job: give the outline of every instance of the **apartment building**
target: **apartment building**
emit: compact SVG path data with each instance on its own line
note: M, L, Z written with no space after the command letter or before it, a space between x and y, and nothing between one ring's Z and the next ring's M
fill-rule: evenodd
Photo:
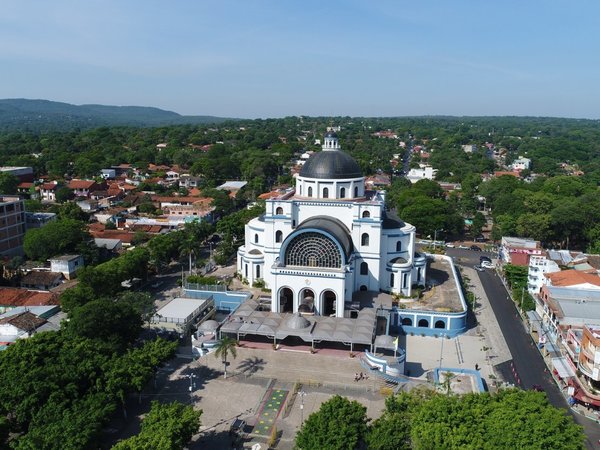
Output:
M24 203L20 197L16 196L0 196L0 256L10 256L22 254L22 248L26 225Z

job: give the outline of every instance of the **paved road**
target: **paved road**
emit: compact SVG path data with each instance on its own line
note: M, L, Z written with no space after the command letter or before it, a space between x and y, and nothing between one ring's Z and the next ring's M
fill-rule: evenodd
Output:
M515 307L499 277L491 269L484 272L478 272L480 280L485 291L509 348L513 357L513 362L520 384L512 375L512 371L509 364L498 367L505 377L524 389L529 389L535 384L540 385L545 391L551 404L559 408L568 409L576 422L583 426L587 439L586 444L588 448L599 448L600 428L596 423L578 414L572 413L550 374L545 371L546 366L541 355L518 317ZM459 264L471 265L479 262L479 256L484 253L453 249L448 252L450 256L454 256Z

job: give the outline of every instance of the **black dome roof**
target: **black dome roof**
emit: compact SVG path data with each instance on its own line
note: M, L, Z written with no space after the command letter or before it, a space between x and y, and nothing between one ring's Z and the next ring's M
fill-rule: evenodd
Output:
M328 131L325 135L326 138L336 138L338 137L336 133L333 131Z
M361 170L356 161L348 154L338 150L332 151L322 151L311 156L303 166L300 172L301 177L324 179L338 179L357 178L362 177Z

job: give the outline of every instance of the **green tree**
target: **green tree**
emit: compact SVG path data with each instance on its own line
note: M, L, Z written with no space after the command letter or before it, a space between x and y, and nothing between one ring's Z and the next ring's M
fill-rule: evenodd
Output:
M221 357L224 367L224 377L226 380L227 374L227 359L230 354L233 358L237 358L237 348L238 342L235 340L225 335L219 342L216 348L215 353L215 358Z
M409 418L406 414L396 413L384 413L381 417L375 420L369 428L365 438L366 443L368 448L372 450L411 450L410 439L410 423Z
M319 450L323 449L338 450L354 450L365 436L367 429L366 407L355 401L351 401L344 397L337 395L322 404L319 410L308 417L297 434L295 442L297 448L303 450Z
M10 173L6 172L0 172L0 195L4 194L9 195L16 194L17 190L17 186L19 185L19 179L14 175Z
M64 185L63 187L58 188L56 192L56 201L59 203L64 203L70 200L74 199L75 195L73 191Z
M71 219L65 219L51 222L41 228L31 229L26 232L24 239L24 251L29 258L35 260L45 260L53 256L67 253L74 252L78 245L90 241L90 236L86 231L82 222Z
M59 206L58 211L58 219L71 219L80 221L84 222L88 222L90 216L75 203L69 202Z
M194 410L192 406L174 402L166 405L153 400L150 412L143 418L139 435L121 441L113 446L113 450L183 450L200 427L201 410Z
M100 300L91 301L76 309L71 312L66 331L78 337L94 340L100 340L113 346L119 350L134 342L141 332L143 322L141 316L132 304L126 301Z

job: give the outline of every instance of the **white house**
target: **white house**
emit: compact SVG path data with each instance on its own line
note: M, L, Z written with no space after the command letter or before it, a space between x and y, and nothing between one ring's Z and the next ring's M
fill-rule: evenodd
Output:
M69 280L75 277L76 271L83 267L84 267L84 258L80 255L65 255L63 256L55 257L49 260L51 265L51 272L59 272L63 274L65 278Z
M353 294L359 291L384 291L395 294L410 295L413 284L425 286L426 270L426 257L415 252L415 228L385 210L385 191L365 191L365 180L356 161L340 149L337 136L333 131L325 135L322 151L312 155L302 167L294 188L266 201L266 214L250 221L245 228L245 244L238 249L237 272L251 284L261 280L271 291L271 309L275 312L299 312L341 317L348 316Z
M513 170L517 171L524 170L529 170L531 166L531 159L520 156L519 157L519 158L514 160L511 166Z
M425 179L433 180L438 170L428 165L420 164L420 168L414 168L410 169L406 177L411 183L415 183L420 180Z

